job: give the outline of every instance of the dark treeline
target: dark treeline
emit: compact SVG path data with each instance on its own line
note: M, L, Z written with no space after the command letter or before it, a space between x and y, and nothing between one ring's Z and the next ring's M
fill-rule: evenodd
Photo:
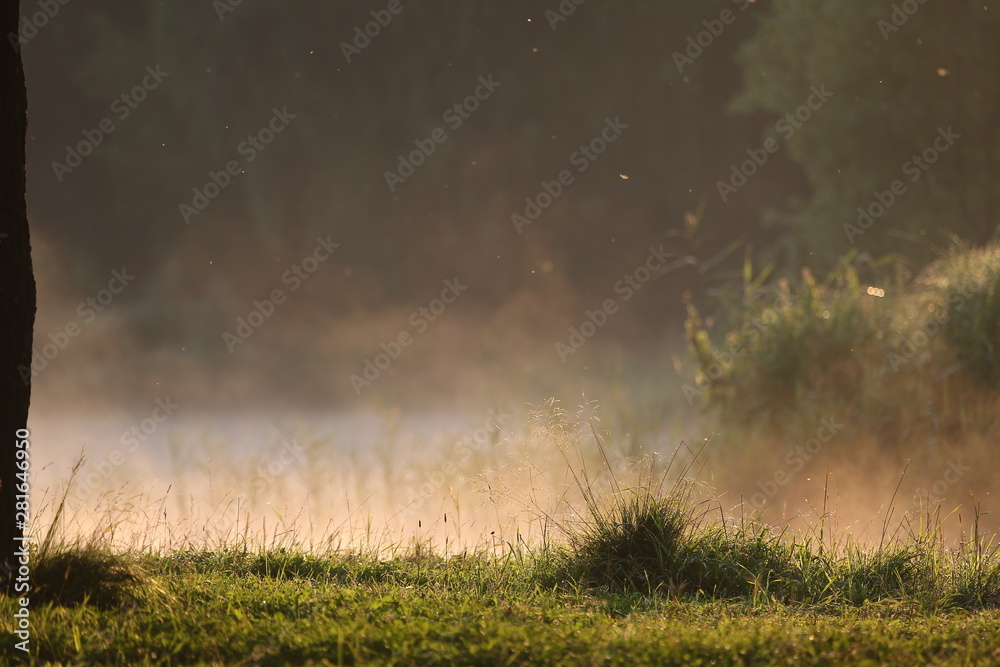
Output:
M642 261L650 244L708 257L741 237L761 245L760 210L803 188L798 169L780 155L735 198L723 204L715 185L759 138L765 117L727 114L727 103L741 88L741 73L733 59L769 3L701 1L665 3L443 3L401 2L395 15L385 3L306 2L290 6L191 2L65 6L25 48L31 82L30 200L34 226L83 293L123 264L143 274L126 300L136 331L151 342L177 334L178 319L208 313L233 314L270 288L288 265L310 251L320 234L342 244L336 267L325 274L321 307L341 311L418 303L448 276L459 275L474 285L478 307L495 308L525 291L586 306ZM519 234L513 221L564 169L575 177L553 204ZM71 172L56 166L103 118L111 118L115 129ZM399 162L440 128L447 137L408 178L389 187L385 172L405 173ZM594 162L570 162L574 153L600 135L608 118L628 125ZM179 205L205 204L195 197L233 159L241 169L202 212L184 214ZM267 126L276 108L295 116L264 150L248 149L245 140ZM699 286L698 271L686 268L656 288L671 298ZM453 111L480 86L480 77L500 83L472 112ZM682 311L653 300L631 314L650 323ZM695 242L677 239L686 216L701 219ZM140 103L120 99L144 79L153 85Z
M981 244L996 230L997 13L985 2L885 4L853 0L807 7L788 0L705 0L662 3L552 2L308 2L289 5L217 2L65 4L22 44L29 79L29 206L43 293L61 292L71 305L101 289L122 266L137 277L113 305L130 350L171 349L214 363L227 358L224 333L276 288L294 291L301 280L286 273L324 242L339 245L299 295L285 304L255 353L276 362L283 354L263 351L280 337L298 355L316 334L349 372L369 351L372 338L392 339L413 309L429 302L450 278L466 284L460 313L482 331L467 353L491 349L500 362L517 339L521 351L554 340L615 292L615 285L662 245L670 260L695 257L647 286L601 335L624 346L661 340L684 321L683 293L703 294L773 263L786 276L808 265L820 278L844 256L873 263L896 255L911 276L955 237ZM441 334L437 344L450 351L457 340ZM300 375L317 365L302 353ZM387 312L397 319L365 329Z

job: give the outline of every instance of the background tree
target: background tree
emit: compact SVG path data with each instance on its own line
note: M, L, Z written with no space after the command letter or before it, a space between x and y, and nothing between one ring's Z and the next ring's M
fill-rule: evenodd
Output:
M174 314L154 303L193 304L205 295L207 281L195 275L188 285L171 275L171 259L204 255L218 275L252 274L232 285L239 309L256 288L251 267L299 252L314 234L334 232L347 248L364 250L350 258L353 278L334 284L325 303L338 311L419 301L438 280L427 266L449 266L476 283L483 307L498 308L522 290L537 290L546 259L556 268L547 277L574 295L596 294L616 279L613 274L707 203L703 224L724 248L734 235L753 234L765 178L742 192L739 208L721 205L712 184L756 134L757 118L729 118L723 105L740 87L732 52L752 33L761 2L742 12L732 0L703 0L621 9L598 4L575 13L554 31L538 2L486 3L457 7L410 5L362 52L346 63L343 48L359 24L372 20L368 11L350 3L308 2L298 7L246 3L220 20L212 6L186 0L159 6L115 1L85 10L90 32L80 36L70 20L51 23L44 36L84 55L72 71L51 62L33 87L52 123L73 128L62 136L38 138L39 182L53 193L38 199L36 235L74 250L65 253L80 284L123 262L146 266L149 275L124 300L141 321L144 340L177 340L175 329L201 313ZM108 103L129 87L147 64L160 64L171 75L84 165L57 185L46 171L78 135L62 100L69 96L89 120L108 115ZM508 217L565 165L571 152L595 135L608 115L618 115L631 126L610 159L598 161L526 236L516 235ZM274 104L298 114L294 124L203 213L184 226L176 207L230 158L241 140L262 126ZM390 194L382 174L433 128L442 125L441 111L470 94L478 76L490 73L503 87L468 120L415 177ZM674 57L726 9L738 18L681 72ZM63 211L85 200L91 224L65 225ZM120 196L100 200L89 195L113 182ZM647 316L664 320L664 308L655 308ZM268 49L252 46L266 34ZM686 286L671 280L677 296Z
M995 84L995 73L1000 60L1000 3L983 1L872 3L867 0L844 0L834 3L803 3L792 0L776 0L760 23L759 32L740 51L745 87L733 106L740 111L761 109L784 116L804 103L812 86L825 86L833 95L787 142L788 153L803 166L813 193L768 216L768 221L785 224L793 231L786 246L799 259L791 264L827 268L853 246L877 256L897 251L919 263L932 257L954 234L974 243L986 242L994 233L1000 193L1000 129L995 122L1000 110L1000 91ZM915 161L949 128L960 137L926 169ZM868 230L858 227L859 208L872 209ZM891 194L890 187L894 180L903 182L904 194ZM888 203L880 217L875 192Z
M258 367L262 377L293 377L294 403L351 400L351 386L337 382L368 335L344 325L405 315L433 294L444 274L462 276L471 286L460 313L470 332L470 354L501 360L510 342L491 333L512 328L547 344L585 309L592 308L651 245L663 243L679 256L713 257L741 238L768 245L758 226L760 208L801 189L801 169L781 153L729 203L721 201L714 186L757 140L762 116L732 117L725 108L742 83L733 55L770 1L692 0L621 7L603 3L582 5L554 30L545 12L558 5L528 0L491 3L409 4L349 63L342 50L373 15L354 3L310 0L294 7L248 2L221 16L210 2L187 0L161 4L109 0L101 5L69 3L25 48L33 121L28 154L31 222L43 294L58 297L66 311L101 288L112 268L141 269L141 276L100 320L117 336L89 337L73 350L96 369L81 376L108 400L130 401L171 378L187 382L174 354L219 378ZM230 355L219 336L275 285L276 271L301 257L318 235L332 235L343 250L254 343L268 355ZM615 340L658 346L684 319L680 297L710 281L688 265L646 288L611 325ZM571 153L593 138L608 117L620 116L630 129L521 235L509 218L566 166ZM503 86L473 113L406 183L390 193L383 174L442 122L442 112L470 95L479 77L491 75ZM276 105L297 116L289 127L188 225L177 208L237 154L238 144L264 126ZM53 168L105 117L116 126L81 164L59 179ZM170 75L123 119L111 106L141 80L147 67L159 67ZM99 381L132 353L143 360L144 374ZM696 216L697 244L673 233ZM713 270L739 276L737 256ZM324 363L301 351L323 347ZM75 53L74 67L66 67L60 53ZM36 382L36 396L55 384ZM310 331L316 346L302 344Z
M20 52L7 43L6 35L18 33L19 5L18 0L1 0L0 5L0 34L5 36L0 52L0 174L0 443L0 523L0 569L5 580L10 567L15 546L14 539L23 533L15 521L15 432L26 427L30 397L30 376L23 378L18 367L30 367L36 300L26 209L25 186L26 93Z

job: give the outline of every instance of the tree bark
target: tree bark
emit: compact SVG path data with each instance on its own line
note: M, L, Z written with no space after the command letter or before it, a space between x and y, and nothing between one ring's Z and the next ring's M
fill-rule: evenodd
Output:
M25 195L25 149L27 101L20 47L17 43L19 12L19 0L0 0L0 163L0 580L6 590L13 561L13 552L19 545L15 541L23 532L15 517L16 475L16 433L26 428L31 388L30 370L36 302L36 290L32 267Z

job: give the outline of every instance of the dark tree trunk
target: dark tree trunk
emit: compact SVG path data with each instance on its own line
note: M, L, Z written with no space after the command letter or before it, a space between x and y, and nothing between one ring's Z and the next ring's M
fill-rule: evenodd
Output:
M0 574L1 580L7 580L16 546L15 539L23 534L15 519L16 433L26 428L30 395L30 370L36 302L36 293L31 260L25 196L26 91L20 50L9 36L18 34L19 0L0 0L0 172Z

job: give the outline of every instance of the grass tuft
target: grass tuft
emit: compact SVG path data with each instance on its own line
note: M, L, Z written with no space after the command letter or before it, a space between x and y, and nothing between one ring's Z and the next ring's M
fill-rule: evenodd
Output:
M656 589L667 583L662 575L668 572L677 558L690 522L688 511L676 497L658 497L646 489L628 489L610 508L594 507L590 521L576 533L569 534L577 572L581 578L599 581L602 585L633 590Z
M114 553L109 549L96 546L60 546L32 564L32 604L52 604L69 607L85 604L101 609L109 609L136 604L150 593L162 590L153 577L131 555Z

